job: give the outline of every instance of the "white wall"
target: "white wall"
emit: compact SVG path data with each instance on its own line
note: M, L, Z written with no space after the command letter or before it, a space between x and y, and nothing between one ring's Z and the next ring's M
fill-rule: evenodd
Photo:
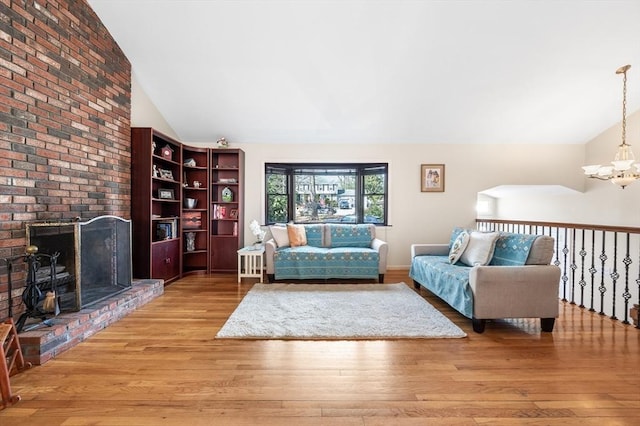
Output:
M131 118L131 127L151 127L169 136L179 140L175 132L149 98L143 88L140 84L134 71L132 71L131 94L132 99Z
M623 226L640 226L640 182L635 182L623 190L610 182L586 178L581 168L567 164L561 167L566 175L579 176L584 182L584 192L567 196L541 195L501 198L497 203L496 218L527 220L537 220L543 216L545 221L568 222L587 224ZM584 164L596 164L607 165L613 160L618 146L621 142L621 128L619 123L605 131L586 144ZM627 142L633 146L636 155L640 160L640 110L627 118Z

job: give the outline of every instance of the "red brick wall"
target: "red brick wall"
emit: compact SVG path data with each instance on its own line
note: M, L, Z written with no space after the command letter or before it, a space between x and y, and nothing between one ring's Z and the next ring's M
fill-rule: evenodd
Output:
M107 214L130 218L130 107L131 65L85 0L0 0L0 259L24 253L26 243L24 223L38 220L65 220L77 217L85 219ZM6 316L7 283L5 262L0 260L0 319ZM23 265L17 261L14 276L14 297L20 294L24 281Z

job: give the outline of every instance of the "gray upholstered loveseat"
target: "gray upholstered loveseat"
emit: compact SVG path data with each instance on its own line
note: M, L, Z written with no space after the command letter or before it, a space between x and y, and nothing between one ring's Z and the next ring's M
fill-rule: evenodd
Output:
M471 241L462 252L461 260L451 263L449 255L460 257L460 253L453 253L463 230L457 227L453 232L449 244L412 244L411 249L412 260L410 274L416 288L423 287L442 299L462 314L472 319L474 331L482 334L487 319L513 318L540 318L542 331L552 332L559 310L558 294L560 275L560 268L550 264L554 251L554 238L547 236L542 236L507 233L498 233L493 248L487 247L480 258L471 256L464 258L464 252L472 248ZM494 237L486 233L476 234L472 231L466 230L470 237L475 235L479 238L490 239Z
M387 265L388 244L376 237L374 224L309 224L295 226L304 234L304 244L292 246L288 237L286 225L269 227L273 237L265 243L266 270L268 281L288 279L377 279L382 284Z

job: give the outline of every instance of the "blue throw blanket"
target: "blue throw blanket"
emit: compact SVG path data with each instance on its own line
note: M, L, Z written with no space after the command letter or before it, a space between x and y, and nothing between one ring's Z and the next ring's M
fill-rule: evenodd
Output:
M414 257L411 265L410 274L411 278L448 303L455 309L468 318L472 318L473 312L473 295L469 286L469 271L472 268L461 264L452 265L449 261L447 256L437 256L426 255Z

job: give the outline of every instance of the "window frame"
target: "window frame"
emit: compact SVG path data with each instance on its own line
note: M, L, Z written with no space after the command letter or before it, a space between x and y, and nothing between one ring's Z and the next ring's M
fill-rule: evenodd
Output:
M347 222L356 224L371 223L377 226L388 226L388 207L389 193L388 189L389 171L389 164L380 162L372 163L265 163L264 173L265 181L264 193L265 207L264 212L266 225L284 222L270 219L270 201L273 196L286 196L286 222L295 221L296 213L296 200L295 175L310 174L317 176L335 175L340 176L339 170L352 172L343 174L343 176L353 175L355 179L354 204L354 214L356 218L356 222ZM383 214L380 222L365 222L365 200L367 196L382 196L384 200L383 205ZM381 175L383 179L383 193L365 193L365 178L370 175ZM270 182L269 175L284 175L284 185L285 193L278 192L270 193L269 188ZM298 223L330 223L334 221L322 219L308 222L295 222ZM330 173L333 169L336 173ZM318 170L317 174L312 172Z

